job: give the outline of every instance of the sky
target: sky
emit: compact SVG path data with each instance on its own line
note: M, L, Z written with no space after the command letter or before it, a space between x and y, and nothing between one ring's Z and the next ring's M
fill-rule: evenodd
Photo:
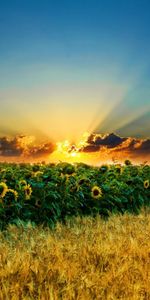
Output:
M0 136L14 136L18 134L33 135L39 140L46 139L57 142L61 140L68 139L73 142L77 141L84 132L104 134L114 132L124 137L132 137L146 139L150 137L150 18L150 0L128 0L124 1L118 0L78 0L74 1L68 0L47 0L39 1L32 0L12 1L8 0L0 2Z

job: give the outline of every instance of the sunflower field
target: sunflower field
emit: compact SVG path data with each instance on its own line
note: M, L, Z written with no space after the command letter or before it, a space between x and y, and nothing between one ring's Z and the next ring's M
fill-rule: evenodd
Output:
M0 229L2 230L10 223L16 224L20 221L25 222L30 220L34 224L40 224L47 225L53 229L57 221L65 223L67 219L73 216L83 216L88 215L95 216L98 214L107 219L111 213L122 213L127 212L136 214L139 213L141 207L150 205L150 166L145 164L137 166L130 163L130 161L125 161L124 165L117 164L109 165L103 165L99 167L94 167L81 163L72 164L61 162L57 164L46 164L42 163L36 164L27 164L23 163L17 164L0 163Z

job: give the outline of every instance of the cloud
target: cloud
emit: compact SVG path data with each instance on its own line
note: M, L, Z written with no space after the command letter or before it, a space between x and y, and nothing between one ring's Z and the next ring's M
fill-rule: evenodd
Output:
M104 135L97 134L93 134L89 137L87 142L93 145L102 146L107 146L109 148L113 148L119 145L124 141L127 139L125 138L121 138L120 136L116 135L113 133Z
M146 153L150 154L150 139L146 139L148 140L144 140L138 148L136 148L136 152L139 153L144 154L148 154Z
M125 156L131 157L134 158L141 157L150 158L150 139L141 139L129 137L127 138L121 137L113 133L109 134L102 135L100 134L95 134L93 133L88 137L86 145L80 149L80 152L98 152L102 154L105 152L109 157L111 157L115 155L119 155L120 158L125 158Z
M150 161L150 139L144 139L128 137L121 137L115 133L105 134L100 134L94 133L88 136L87 140L83 146L79 148L75 145L72 145L71 148L65 150L69 152L76 150L81 153L92 154L99 160L108 160L114 158L119 159L117 160L122 161L127 158L131 159L135 159L139 161L145 160ZM50 141L42 143L37 143L34 136L19 135L13 138L9 138L5 136L0 138L0 155L1 159L5 157L8 160L14 158L18 158L18 160L44 158L44 159L57 150L57 145Z
M23 148L20 144L19 146L19 141L17 137L13 138L14 139L10 139L7 137L4 137L0 138L0 155L3 156L18 156L22 155L24 149Z
M55 146L54 144L50 142L42 144L40 144L36 146L33 143L35 142L35 138L32 136L31 136L20 135L13 138L4 137L0 138L0 156L7 157L38 157L50 154L51 153L55 150Z
M38 157L51 154L53 151L54 153L55 147L55 145L49 142L50 143L45 143L42 145L40 145L36 147L32 147L30 150L29 155L33 157Z
M92 144L88 144L90 145L84 146L84 148L80 149L80 152L96 152L100 150L100 146L98 145Z

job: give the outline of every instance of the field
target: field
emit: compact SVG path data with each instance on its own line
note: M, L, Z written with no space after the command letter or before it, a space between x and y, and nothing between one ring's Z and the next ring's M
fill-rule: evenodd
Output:
M66 163L60 163L56 165L52 164L47 165L41 164L32 165L32 164L0 164L0 229L3 230L8 223L12 223L17 224L19 220L26 221L30 220L34 224L42 224L47 225L53 228L57 221L65 223L67 219L73 216L84 216L88 215L95 216L98 214L107 219L111 213L122 213L129 212L137 214L142 206L149 206L150 192L149 179L150 181L150 165L133 166L128 159L123 166L119 165L104 165L100 167L92 167L81 163L73 165Z
M150 211L144 210L137 216L125 213L124 215L113 215L106 221L97 216L96 218L88 217L83 218L79 217L73 218L64 225L58 223L55 230L40 226L32 226L30 222L26 226L21 224L18 227L14 225L9 225L6 231L1 232L0 239L0 300L8 299L15 300L21 299L28 300L52 300L56 299L71 300L119 299L126 300L150 300Z
M44 165L46 164L0 164L0 229L4 230L8 223L12 223L16 224L21 220L25 222L29 220L34 224L42 224L54 228L57 221L65 223L67 219L77 216L95 216L98 214L107 219L110 214L129 212L135 214L139 212L142 206L149 206L150 194L150 188L149 184L150 176L150 166L146 165L136 166L132 165L130 161L126 160L124 165L104 165L100 167L94 167L81 163L73 165L66 163L60 163L56 165L52 164Z
M0 299L14 300L23 299L55 300L59 299L70 300L120 299L133 300L150 300L150 294L150 195L150 166L146 165L134 166L127 160L124 165L104 165L100 167L92 167L81 163L73 165L67 163L51 164L0 164L0 291Z

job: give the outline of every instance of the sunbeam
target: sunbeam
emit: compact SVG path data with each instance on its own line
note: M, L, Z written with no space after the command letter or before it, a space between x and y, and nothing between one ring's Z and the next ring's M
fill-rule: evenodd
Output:
M138 135L138 120L141 120L143 114L143 117L150 109L150 104L149 99L150 95L150 91L149 87L145 88L142 87L140 82L143 80L143 76L144 70L142 73L131 81L133 83L124 90L124 93L114 104L107 113L105 113L103 118L94 129L93 131L96 132L101 132L103 133L113 131L111 132L115 132L119 131L121 135L122 133L126 136L130 135L129 134L129 130L128 129L125 133L125 128L127 129L129 124L137 120L137 128L134 132L134 136ZM149 129L144 127L146 134ZM121 128L124 128L124 132L121 132ZM145 99L143 103L142 104L141 99Z
M116 132L118 132L118 134L123 134L124 136L126 132L130 132L130 136L134 137L135 135L140 138L144 137L147 138L149 137L150 129L150 109L149 109L144 113L142 115L142 113L134 119L134 118L129 122L127 123L123 126L117 129Z

